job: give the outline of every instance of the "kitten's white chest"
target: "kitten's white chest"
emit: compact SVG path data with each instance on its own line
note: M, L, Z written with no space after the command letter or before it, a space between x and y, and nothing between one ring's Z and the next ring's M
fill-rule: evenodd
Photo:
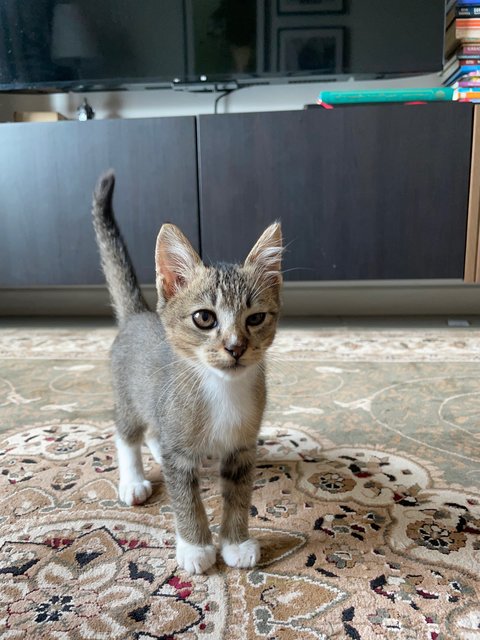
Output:
M248 372L238 378L228 379L222 378L213 373L204 381L204 392L209 414L209 440L211 445L223 448L230 448L240 445L245 442L247 435L251 429L254 418L258 413L255 406L255 383L256 371Z

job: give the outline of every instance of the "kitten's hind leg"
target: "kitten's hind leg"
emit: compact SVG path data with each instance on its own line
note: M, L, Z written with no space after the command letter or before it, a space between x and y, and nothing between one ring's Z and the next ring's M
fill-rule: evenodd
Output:
M145 443L154 459L158 464L162 464L162 455L159 441L154 437L146 437Z
M141 455L141 441L132 443L127 441L117 434L116 441L120 479L119 486L119 494L120 500L129 506L141 504L147 500L152 494L152 486L149 480L146 480Z

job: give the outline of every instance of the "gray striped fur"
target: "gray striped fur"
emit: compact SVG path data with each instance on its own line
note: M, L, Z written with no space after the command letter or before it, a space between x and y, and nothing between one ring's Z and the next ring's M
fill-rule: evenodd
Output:
M223 561L232 566L252 567L258 559L258 542L249 538L248 524L257 437L266 401L265 354L274 337L280 308L280 283L281 232L278 223L269 227L259 240L243 265L205 266L183 234L173 225L164 225L157 238L156 260L159 301L156 313L149 312L141 294L125 246L113 217L112 200L114 178L111 171L100 180L94 195L93 218L104 270L120 327L111 352L112 377L115 399L121 499L129 505L140 504L152 494L152 485L144 476L140 447L145 442L162 469L176 521L178 565L187 571L199 573L207 570L216 559L209 523L200 495L198 469L202 456L219 457L224 508L219 533ZM218 323L211 331L200 330L193 320L194 311L208 308L218 316ZM234 364L230 349L232 340L245 346L245 350ZM247 317L259 313L266 317L259 326L248 325ZM238 377L228 369L238 367Z
M123 322L127 316L137 313L148 311L148 306L142 295L128 252L114 217L112 204L115 179L113 171L109 171L102 176L98 182L94 193L92 210L93 224L100 253L102 266L106 279L116 317L119 323Z

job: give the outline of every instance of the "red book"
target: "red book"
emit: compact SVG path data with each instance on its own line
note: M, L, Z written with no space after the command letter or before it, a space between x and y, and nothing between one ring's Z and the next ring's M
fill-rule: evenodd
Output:
M455 22L457 29L460 28L466 28L471 29L476 27L479 28L480 26L480 18L457 18Z
M458 55L461 56L465 56L469 57L472 56L480 55L480 44L477 45L473 44L467 44L459 47L458 51Z

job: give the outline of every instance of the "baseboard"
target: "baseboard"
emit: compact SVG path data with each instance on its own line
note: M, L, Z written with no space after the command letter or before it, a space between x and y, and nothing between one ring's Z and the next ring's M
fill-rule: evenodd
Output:
M290 316L306 316L310 315L329 316L333 315L352 316L450 315L457 314L474 315L480 314L480 285L466 285L462 280L406 280L404 281L375 281L313 282L286 283L284 297L284 313Z
M459 280L408 281L380 281L306 282L284 283L284 314L290 316L321 315L325 316L340 315L345 316L396 315L444 315L461 314L480 315L480 285L466 284ZM13 289L0 289L0 316L107 316L112 314L106 286L93 286L60 286ZM156 291L152 284L142 287L146 298L153 309L156 303Z

